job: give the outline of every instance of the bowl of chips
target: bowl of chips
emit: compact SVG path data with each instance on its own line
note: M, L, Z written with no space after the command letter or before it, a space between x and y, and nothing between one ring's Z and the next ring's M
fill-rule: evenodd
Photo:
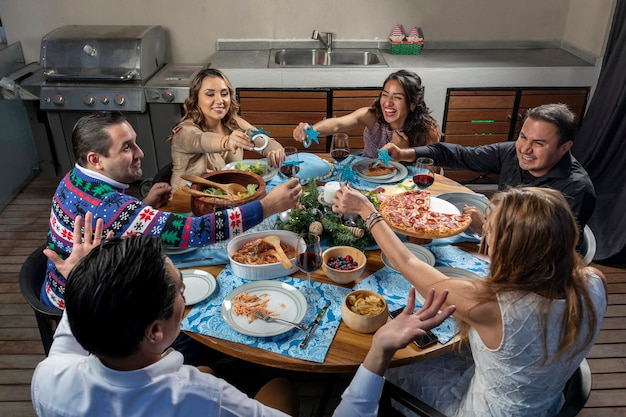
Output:
M384 298L379 294L375 292L367 290L356 290L347 295L342 304L342 319L349 328L360 333L374 333L387 322L389 313L387 304Z

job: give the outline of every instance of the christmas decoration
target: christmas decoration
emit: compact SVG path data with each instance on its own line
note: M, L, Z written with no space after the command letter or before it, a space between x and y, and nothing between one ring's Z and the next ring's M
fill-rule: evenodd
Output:
M364 229L360 229L362 228L351 226L353 227L348 227L348 229L352 234L358 238L363 237L365 232Z
M323 227L322 223L318 221L313 221L309 226L309 232L319 236L321 235L323 231Z
M320 133L315 131L312 125L309 125L309 128L304 130L305 133L307 137L308 138L304 140L303 145L305 148L309 148L311 144L311 142L316 142L314 143L319 144L319 140L318 135L319 137Z
M314 223L321 223L322 229L320 237L325 245L330 246L351 246L363 251L366 247L374 242L372 236L365 228L363 220L358 216L353 220L356 226L351 227L344 224L344 216L334 212L328 207L322 204L318 201L319 193L317 186L314 181L310 181L307 188L304 192L296 208L291 210L287 222L280 218L276 219L276 229L289 230L297 234L308 233L311 227L316 228L320 226L313 226ZM355 229L361 229L363 235Z

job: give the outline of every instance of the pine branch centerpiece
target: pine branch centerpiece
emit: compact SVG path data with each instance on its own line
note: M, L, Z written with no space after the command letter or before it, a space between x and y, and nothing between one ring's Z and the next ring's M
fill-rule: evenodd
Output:
M358 216L354 218L348 218L332 211L330 207L321 203L318 188L314 181L309 181L308 185L301 198L296 208L291 210L287 220L277 218L276 223L277 229L291 231L297 234L312 232L311 228L318 232L321 224L320 236L324 244L328 246L350 246L363 251L366 247L374 242L372 235L366 228L362 219Z

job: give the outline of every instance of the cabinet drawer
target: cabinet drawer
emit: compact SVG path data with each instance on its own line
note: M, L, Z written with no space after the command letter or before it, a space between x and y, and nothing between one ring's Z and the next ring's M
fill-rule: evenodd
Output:
M270 135L284 146L295 146L301 150L305 150L302 144L293 140L292 135L293 129L301 122L314 122L327 117L329 90L252 90L240 89L238 93L240 108L240 115L249 122L270 132ZM320 144L313 143L310 148L305 149L310 152L326 152L326 138L320 136Z
M500 135L452 135L446 134L443 139L444 142L457 144L465 146L475 146L484 145L507 141L508 132Z
M468 134L472 135L491 134L501 134L508 135L510 128L510 121L508 122L480 122L476 123L466 122L450 122L446 123L445 134Z
M474 91L456 91L450 92L448 102L448 110L455 109L510 109L514 107L516 93L513 91L508 91L476 90Z
M375 89L340 90L333 90L332 95L332 104L331 109L333 117L340 117L348 114L362 107L370 107L375 100L380 96L380 89ZM364 148L363 132L363 128L358 128L344 132L349 135L350 141L350 147L352 151Z
M446 120L448 122L467 122L471 123L500 122L510 123L512 116L512 108L508 109L473 109L469 110L461 109L452 109L448 111Z

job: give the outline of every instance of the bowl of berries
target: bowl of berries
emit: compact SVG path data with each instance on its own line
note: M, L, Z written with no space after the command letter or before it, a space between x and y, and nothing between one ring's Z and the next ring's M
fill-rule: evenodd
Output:
M366 264L366 257L363 252L355 248L347 246L335 246L324 251L322 256L323 260L322 265L322 269L329 278L336 283L341 284L347 284L353 282L361 276Z

